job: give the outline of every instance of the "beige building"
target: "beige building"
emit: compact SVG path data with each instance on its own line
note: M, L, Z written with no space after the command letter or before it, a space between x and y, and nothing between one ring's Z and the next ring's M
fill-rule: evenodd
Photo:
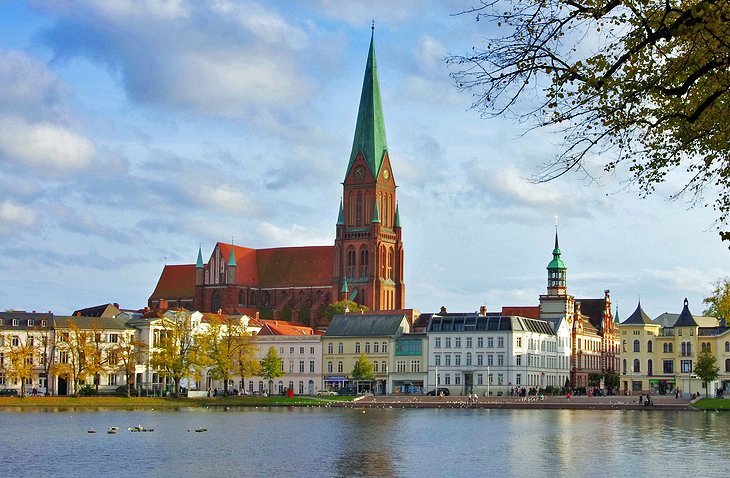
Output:
M390 373L393 369L393 359L396 340L404 334L410 332L410 326L406 315L402 313L384 313L380 314L349 314L334 316L322 340L323 351L322 358L325 388L334 390L355 385L351 375L355 364L363 353L372 363L376 379L372 385L372 392L376 394L392 393L391 385L388 385Z

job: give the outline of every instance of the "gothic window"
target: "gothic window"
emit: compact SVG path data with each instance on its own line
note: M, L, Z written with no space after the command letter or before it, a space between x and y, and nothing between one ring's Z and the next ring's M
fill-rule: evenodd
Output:
M244 291L240 291L239 293L238 304L242 306L246 304L245 297L246 295Z
M652 353L653 351L652 342L650 339L647 344L647 351L648 353Z
M647 370L647 374L650 376L653 375L653 363L651 359L649 359L648 362Z
M263 304L266 308L267 307L271 305L271 300L269 291L263 291Z
M725 362L725 372L730 372L730 359L726 359Z
M249 294L249 301L248 303L252 305L256 305L256 296L254 291L250 291Z
M386 251L385 246L381 246L380 251L380 277L382 278L386 278L386 270L387 272L386 265Z
M360 252L360 277L367 277L368 275L369 255L369 251L367 247L363 247Z
M356 225L361 227L362 223L362 212L363 208L362 199L362 192L358 191L357 194L356 216Z
M393 279L393 259L394 255L393 250L392 248L389 248L388 254L387 269L387 273L386 277L392 279Z
M623 374L625 375L627 372L627 360L625 359L623 359Z
M730 342L726 341L725 344L725 352L730 352Z
M354 248L350 247L347 251L347 266L346 277L354 278L355 276L356 256L356 252Z
M214 313L221 309L221 299L220 295L218 291L214 291L211 298L211 309Z

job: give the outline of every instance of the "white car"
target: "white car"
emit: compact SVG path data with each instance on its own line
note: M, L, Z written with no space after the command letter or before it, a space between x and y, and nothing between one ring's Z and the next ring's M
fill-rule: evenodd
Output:
M324 390L317 390L315 393L316 396L336 396L338 395L337 392L323 389Z

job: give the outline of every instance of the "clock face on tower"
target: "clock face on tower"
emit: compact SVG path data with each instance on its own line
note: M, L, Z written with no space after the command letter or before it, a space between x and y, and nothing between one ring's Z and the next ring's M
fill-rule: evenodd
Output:
M382 175L385 180L389 179L390 174L388 169L386 167L383 171Z
M357 166L359 167L355 168L354 173L355 179L359 181L363 179L365 175L365 168L361 166Z

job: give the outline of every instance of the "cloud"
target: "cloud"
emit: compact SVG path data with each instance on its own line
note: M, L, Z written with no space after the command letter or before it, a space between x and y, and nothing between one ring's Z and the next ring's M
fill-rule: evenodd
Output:
M14 202L7 199L0 204L0 234L7 235L18 229L31 229L36 223L39 215L31 208Z
M86 236L97 236L114 242L125 243L130 243L131 239L128 233L99 223L90 213L81 213L70 207L59 204L54 204L47 208L50 219L51 218L64 229Z
M20 115L35 121L39 121L50 116L57 117L65 96L68 92L68 88L40 61L19 51L0 51L0 103L0 107L4 115Z
M94 152L94 147L88 139L58 124L46 123L30 123L20 118L0 118L0 154L8 159L36 169L46 171L51 170L60 172L81 170L87 168L91 163Z
M295 224L288 228L283 228L267 222L264 222L260 225L259 230L263 237L267 238L272 247L279 246L299 246L322 245L330 245L333 239L331 234L324 234L320 231L312 230L301 225Z

